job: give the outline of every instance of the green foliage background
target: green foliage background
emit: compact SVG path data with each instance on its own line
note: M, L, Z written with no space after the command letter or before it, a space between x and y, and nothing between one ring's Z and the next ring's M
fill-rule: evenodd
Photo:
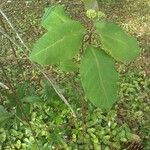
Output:
M2 47L1 59L5 69L15 86L20 97L23 97L29 95L36 95L40 92L41 98L39 103L34 103L28 112L31 120L31 123L35 132L35 136L38 141L40 149L89 149L98 149L98 140L100 140L102 149L103 150L115 149L122 150L125 144L129 145L133 142L144 146L144 150L149 150L150 148L149 140L150 140L149 130L150 118L149 120L150 110L149 106L150 91L149 68L148 38L147 25L145 26L143 32L143 23L148 24L147 17L147 12L148 8L147 1L134 1L126 2L121 5L115 4L105 5L101 5L103 11L108 17L107 19L113 20L120 24L125 29L132 34L135 34L140 42L143 52L142 56L133 63L128 66L118 64L118 69L121 74L120 86L121 88L119 95L120 102L114 106L108 114L102 112L91 105L89 107L87 113L87 130L83 139L82 126L82 118L80 108L80 102L77 100L81 99L82 95L78 94L80 89L79 89L78 85L80 85L79 77L74 74L65 74L58 69L49 70L49 73L52 73L55 78L59 83L65 94L74 108L78 108L77 111L78 121L74 120L65 104L59 100L52 89L46 83L44 84L40 82L42 76L31 65L21 52L17 51L18 61L14 61L16 59L10 50L11 48L8 40L4 39ZM42 1L33 1L26 5L25 1L19 3L5 4L3 8L14 22L13 22L20 33L24 33L22 36L25 42L32 44L44 31L39 27L40 19L42 12L47 5L48 4ZM0 129L0 149L12 150L15 149L26 149L37 150L35 140L28 125L25 125L13 119L8 122L7 126ZM8 102L5 96L9 96L2 88L1 93L5 100L0 102L3 106L8 106ZM133 13L134 14L133 21L126 17ZM1 81L5 81L5 76L2 76L2 72L0 72ZM12 8L13 11L9 13L8 8ZM51 90L46 90L46 85ZM15 20L21 20L18 24ZM72 81L71 77L76 78ZM43 91L41 87L45 87ZM74 87L74 91L72 91L72 87ZM144 18L141 18L141 13ZM25 80L26 82L21 82Z

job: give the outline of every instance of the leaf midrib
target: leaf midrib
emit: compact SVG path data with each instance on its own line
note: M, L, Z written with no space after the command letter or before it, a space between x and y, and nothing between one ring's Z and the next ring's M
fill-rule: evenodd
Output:
M56 41L51 45L45 48L34 55L35 56L36 56L43 52L44 51L48 50L49 48L54 46L64 40L64 39L69 37L70 36L75 36L79 34L81 32L77 33L75 33L71 32L74 34L68 34L68 35L63 37L60 39Z
M109 100L106 92L102 78L102 76L99 70L100 70L99 62L98 61L95 53L93 49L91 49L93 55L95 59L94 60L96 61L96 65L98 70L98 76L100 80L100 85L101 83L104 93L104 94L108 102L109 102Z
M116 42L121 43L127 47L128 47L128 44L127 43L115 38L115 39L110 36L107 35L103 33L103 36L110 39L114 41L118 41ZM101 37L103 40L102 36Z

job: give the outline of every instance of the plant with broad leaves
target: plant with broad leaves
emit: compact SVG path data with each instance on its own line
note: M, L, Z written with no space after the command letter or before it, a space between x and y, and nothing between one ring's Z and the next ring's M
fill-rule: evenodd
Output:
M80 22L71 19L71 17L65 11L64 7L60 5L57 5L46 9L41 25L48 31L34 44L33 50L30 55L31 60L40 64L45 65L51 65L55 64L60 65L61 68L65 68L65 70L74 70L76 67L73 60L78 54L80 54L81 62L79 66L81 80L83 88L85 92L86 97L96 106L102 109L109 110L117 99L117 95L118 85L117 87L118 75L117 71L115 68L115 61L119 61L125 63L129 63L140 54L140 49L137 42L135 38L132 37L127 34L119 27L116 24L105 21L101 19L95 19L91 20L93 28L84 27ZM89 36L88 41L87 39L85 43L85 36Z

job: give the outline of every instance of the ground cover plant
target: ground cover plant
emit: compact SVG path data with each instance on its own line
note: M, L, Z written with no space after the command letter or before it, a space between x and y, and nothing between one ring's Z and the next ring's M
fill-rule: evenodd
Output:
M39 28L42 20L42 25L47 30L39 29L35 32L36 40L32 41L32 37L28 38L32 51L28 53L29 47L20 45L9 36L9 29L4 11L2 11L3 18L1 21L3 38L10 47L10 51L3 51L6 47L4 44L2 52L1 71L2 75L1 84L1 105L0 110L1 116L0 123L2 127L0 131L1 145L1 149L103 149L119 149L149 149L149 92L148 61L140 62L140 66L136 61L137 69L130 61L139 55L139 49L137 41L115 24L107 22L104 13L91 10L85 11L82 2L70 4L68 1L64 1L59 4L54 3L54 5L45 10L45 15L41 20L44 10L40 12L37 28ZM115 48L119 50L121 43L130 43L132 40L133 53L128 51L132 47L125 44L122 48L127 55L123 55L119 53L114 53L114 47L113 43L115 43ZM31 22L30 28L35 26L36 14L30 13L29 22ZM83 14L79 17L74 11L74 5L83 10ZM119 34L121 38L114 40L111 37L115 36L114 31ZM47 64L43 67L28 61L30 59L41 64ZM34 2L39 6L44 4L43 9L46 7L47 3ZM89 88L91 85L90 80L95 83L93 89ZM96 91L100 87L101 95L97 92L93 93L92 90ZM10 58L6 62L5 58L11 53ZM109 86L105 86L107 82L114 83ZM91 66L92 72L85 71ZM60 49L65 50L59 56ZM107 97L104 91L111 94ZM86 4L87 9L92 5ZM114 29L108 32L108 28ZM123 63L129 62L127 66ZM16 29L15 33L20 33ZM103 63L103 67L98 67ZM101 79L105 79L105 84ZM111 74L112 80L109 81ZM122 37L126 38L125 42ZM117 63L114 59L119 60ZM143 54L147 56L147 52ZM101 7L96 6L96 9ZM26 25L23 22L22 26ZM59 83L59 88L56 84ZM69 50L67 43L69 43ZM53 66L46 65L53 64Z

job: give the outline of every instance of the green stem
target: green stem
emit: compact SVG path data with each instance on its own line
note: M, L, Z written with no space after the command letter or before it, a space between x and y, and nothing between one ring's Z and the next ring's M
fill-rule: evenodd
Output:
M98 9L100 12L100 5L99 0L96 0L98 5Z

